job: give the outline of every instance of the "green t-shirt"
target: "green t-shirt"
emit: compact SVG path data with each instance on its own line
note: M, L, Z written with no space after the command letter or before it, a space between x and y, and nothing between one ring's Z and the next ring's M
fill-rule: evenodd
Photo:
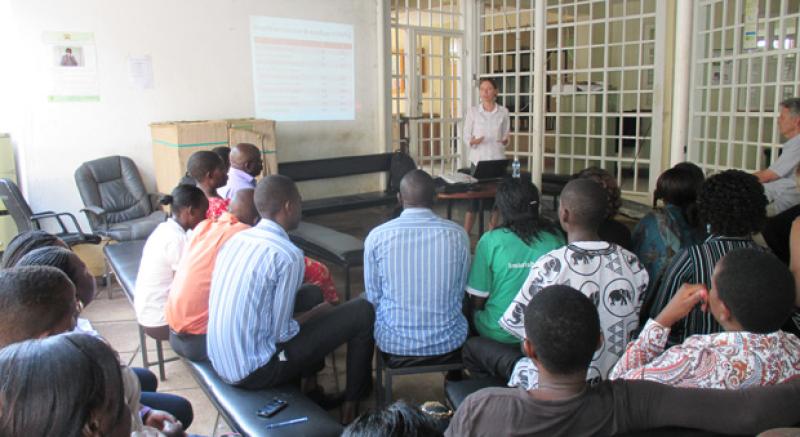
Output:
M529 274L531 266L543 255L564 245L565 241L560 233L541 232L531 245L527 245L515 234L507 228L500 228L484 234L477 245L467 285L467 293L487 299L484 309L474 313L474 323L480 335L505 343L519 343L518 339L500 327L498 321L511 303Z

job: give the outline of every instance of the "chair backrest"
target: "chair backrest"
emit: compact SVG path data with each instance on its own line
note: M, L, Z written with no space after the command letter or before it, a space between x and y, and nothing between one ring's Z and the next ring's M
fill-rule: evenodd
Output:
M100 207L107 211L106 221L110 224L123 222L149 215L152 211L148 195L136 166L130 158L119 156L111 156L83 163L75 172L75 180L83 202L85 206L95 206ZM100 223L92 223L93 228L99 227Z
M35 229L31 221L31 217L33 213L29 205L22 195L17 185L12 181L8 179L0 179L0 198L14 221L17 227L19 233Z

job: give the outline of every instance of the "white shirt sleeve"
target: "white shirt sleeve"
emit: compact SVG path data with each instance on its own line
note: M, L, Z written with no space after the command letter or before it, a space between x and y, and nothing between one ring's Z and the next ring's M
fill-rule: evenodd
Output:
M474 121L474 117L472 113L472 108L468 108L466 112L464 123L463 132L463 143L467 150L470 146L470 141L473 135Z

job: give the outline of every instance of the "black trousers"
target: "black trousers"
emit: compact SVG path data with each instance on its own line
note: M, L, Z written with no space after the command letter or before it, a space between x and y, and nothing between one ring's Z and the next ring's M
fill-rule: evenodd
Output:
M477 336L468 338L462 349L462 358L465 367L473 377L484 378L493 377L502 379L506 381L510 378L517 361L524 356L523 352L518 344L506 344L484 337Z
M258 389L267 388L291 382L302 376L311 376L320 370L325 357L339 346L347 342L347 358L346 369L347 379L344 400L357 402L368 389L371 378L371 361L374 348L373 331L375 315L373 306L363 298L356 298L334 308L326 314L313 318L302 325L298 334L287 342L276 345L276 352L269 362L246 377L237 386L249 389Z

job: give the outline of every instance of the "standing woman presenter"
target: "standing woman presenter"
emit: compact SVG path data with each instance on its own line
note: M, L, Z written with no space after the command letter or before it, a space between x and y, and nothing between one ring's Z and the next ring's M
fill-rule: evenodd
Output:
M506 108L495 102L498 92L497 86L494 80L490 78L482 78L479 82L479 88L480 104L469 109L465 116L463 139L468 146L470 166L473 171L479 161L505 159L505 148L509 141L510 128L509 113ZM475 213L480 211L480 200L473 200L465 217L464 227L468 234L470 233L475 221Z

